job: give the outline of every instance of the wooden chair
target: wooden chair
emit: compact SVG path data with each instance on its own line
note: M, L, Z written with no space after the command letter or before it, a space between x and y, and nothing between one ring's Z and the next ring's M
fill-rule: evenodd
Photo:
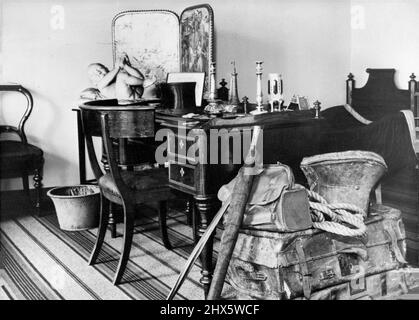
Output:
M167 233L166 221L167 201L176 197L169 189L166 168L157 168L141 171L130 171L121 169L117 161L117 151L111 139L142 138L154 136L154 108L144 106L122 107L99 107L81 106L83 128L91 166L101 191L100 223L95 245L89 261L90 266L95 263L101 249L107 229L109 214L107 210L110 202L122 205L124 218L123 237L123 242L121 254L113 282L115 285L120 283L129 258L133 236L135 215L138 204L158 203L158 207L160 227L163 242L166 248L171 248ZM92 136L102 136L110 172L103 173L100 167L96 156Z
M44 161L43 152L40 148L28 143L24 128L26 122L31 114L33 107L33 99L31 94L27 89L20 85L0 85L0 91L7 92L15 92L23 94L27 101L26 109L17 127L9 125L0 125L0 134L16 134L20 140L4 140L0 141L0 176L2 179L7 178L12 178L21 177L22 179L24 190L29 196L29 185L28 176L33 174L34 186L36 190L36 203L35 205L38 215L40 215L42 187L42 174Z

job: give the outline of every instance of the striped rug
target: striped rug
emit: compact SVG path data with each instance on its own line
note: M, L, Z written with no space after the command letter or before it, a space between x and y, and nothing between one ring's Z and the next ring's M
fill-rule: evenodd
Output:
M165 299L176 280L193 248L192 230L186 223L186 215L176 211L169 212L168 227L168 234L174 249L168 250L164 247L160 236L157 219L151 210L146 210L144 217L137 221L129 263L123 277L123 283L117 287L111 283L117 266L122 238L111 239L108 233L96 266L88 266L87 262L94 244L96 229L87 231L75 232L62 231L54 214L43 217L26 216L2 221L0 226L1 248L0 252L3 265L0 271L0 299L52 300L61 299L105 300L109 299L120 300L150 300ZM198 261L179 291L176 299L203 299L203 291L199 281L201 275ZM123 231L118 229L119 234Z
M73 232L62 231L54 214L39 218L34 216L26 216L0 221L0 300L158 300L165 299L176 280L193 248L192 231L186 222L186 215L176 211L169 212L168 227L168 234L174 249L168 250L164 247L160 237L157 219L151 210L147 210L142 218L138 220L129 262L121 285L113 286L112 281L117 265L122 238L111 239L108 233L97 264L89 267L87 263L96 235L96 230ZM192 300L203 299L203 291L199 282L200 276L200 265L197 261L175 299ZM400 298L401 299L419 299L419 288ZM214 248L216 256L220 232L218 230ZM121 234L121 224L117 232Z

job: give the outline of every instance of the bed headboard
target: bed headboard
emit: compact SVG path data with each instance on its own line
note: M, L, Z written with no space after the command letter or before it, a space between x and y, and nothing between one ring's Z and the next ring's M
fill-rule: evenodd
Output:
M365 71L370 75L364 87L360 88L355 88L355 81L352 73L349 74L346 83L346 103L350 104L353 108L359 112L362 112L362 108L375 107L383 108L383 112L396 111L404 109L411 109L416 117L418 116L418 96L417 92L418 88L417 82L413 73L412 74L408 83L408 89L398 89L394 81L395 69L371 69L369 68Z

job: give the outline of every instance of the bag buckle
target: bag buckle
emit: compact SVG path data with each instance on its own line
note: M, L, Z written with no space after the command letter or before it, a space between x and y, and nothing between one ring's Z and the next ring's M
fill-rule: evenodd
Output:
M320 280L326 280L331 279L335 277L335 273L333 269L331 268L327 268L326 270L320 273Z

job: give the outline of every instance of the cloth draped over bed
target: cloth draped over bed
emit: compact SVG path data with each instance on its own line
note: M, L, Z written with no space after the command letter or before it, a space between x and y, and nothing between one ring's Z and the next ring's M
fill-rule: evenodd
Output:
M307 182L305 176L300 167L301 160L306 157L324 153L353 150L372 151L383 157L388 167L387 177L402 172L408 176L407 171L415 169L416 161L416 155L412 146L411 137L406 118L402 112L394 111L382 114L381 109L376 108L376 115L372 114L373 108L369 108L368 114L358 112L372 122L367 125L359 121L341 105L326 109L320 113L324 119L319 126L281 128L280 132L275 131L275 136L270 135L268 130L263 136L264 150L270 150L264 153L264 163L275 163L279 161L290 166L294 173L297 182L306 186Z
M414 168L416 164L416 155L412 145L411 133L408 125L406 116L401 112L388 110L384 110L378 106L364 106L355 110L363 117L372 121L370 124L364 124L359 121L342 105L329 108L320 113L327 121L328 128L324 131L321 141L321 153L342 151L349 150L358 150L371 151L377 153L383 157L387 164L389 169L389 174L395 173L404 168Z

